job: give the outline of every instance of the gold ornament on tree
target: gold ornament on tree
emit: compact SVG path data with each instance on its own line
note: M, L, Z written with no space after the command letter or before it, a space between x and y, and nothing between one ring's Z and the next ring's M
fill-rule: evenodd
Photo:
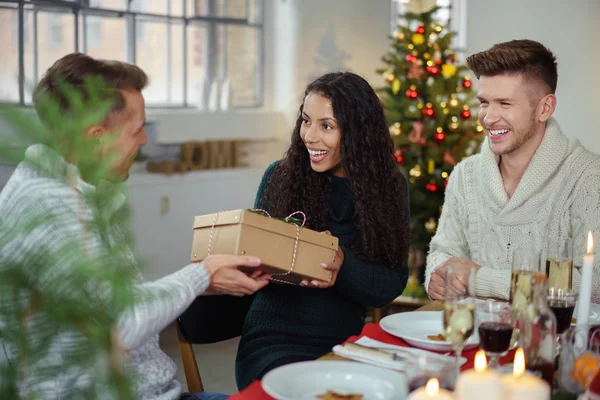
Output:
M397 78L393 80L392 85L392 91L396 96L399 92L401 87L401 83L399 79Z
M432 217L425 223L425 229L427 233L431 234L435 233L437 228L437 224L436 220Z
M457 68L455 65L448 63L443 64L441 70L442 75L446 78L450 78L454 76L456 74Z
M414 33L416 34L413 34L411 40L413 44L418 46L423 44L425 42L425 38L424 35L418 33Z

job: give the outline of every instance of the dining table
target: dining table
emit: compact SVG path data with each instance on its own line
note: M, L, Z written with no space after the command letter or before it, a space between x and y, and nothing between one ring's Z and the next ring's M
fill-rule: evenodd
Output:
M366 323L361 333L357 336L351 336L345 342L355 342L362 337L368 337L386 343L406 347L411 347L400 338L392 335L386 332L380 327L379 323ZM231 396L229 400L275 400L264 391L260 381L256 380L251 384L238 393ZM462 356L468 361L461 367L461 371L472 369L474 365L474 360L478 347L472 349L463 351ZM419 308L414 311L441 311L443 306L441 301L433 301ZM334 354L332 351L318 358L318 360L335 360L359 362ZM500 364L512 362L514 355L514 349L500 359Z

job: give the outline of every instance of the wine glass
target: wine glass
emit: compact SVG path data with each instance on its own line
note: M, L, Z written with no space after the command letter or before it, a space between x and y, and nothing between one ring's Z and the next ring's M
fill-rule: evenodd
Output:
M456 377L460 372L460 364L462 352L465 343L473 334L475 327L475 268L471 266L458 263L447 266L445 288L443 318L443 324L447 341L450 343L456 355Z
M532 299L532 294L531 277L540 274L540 254L530 249L524 248L518 248L513 251L510 296L509 300L512 306L513 312L517 318L519 313L531 303Z
M507 354L511 343L515 321L510 304L502 302L488 302L478 305L476 318L477 317L480 346L485 352L488 359L488 368L493 369L498 368L498 361L500 357Z
M578 297L578 293L571 289L553 287L549 287L548 290L547 302L549 307L555 315L557 323L556 328L556 345L557 355L560 351L560 338L565 331L570 327L574 310Z

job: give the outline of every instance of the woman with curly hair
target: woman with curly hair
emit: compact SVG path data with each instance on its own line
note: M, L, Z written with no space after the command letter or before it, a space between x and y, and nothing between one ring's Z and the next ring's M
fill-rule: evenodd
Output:
M270 284L255 295L245 320L236 360L236 378L238 387L242 389L275 367L299 361L314 359L330 351L332 347L361 332L368 307L383 307L403 292L408 278L407 262L410 238L406 180L395 164L393 145L380 101L367 81L352 72L328 73L313 82L307 87L292 136L291 145L284 159L269 166L258 189L255 207L265 209L274 217L284 217L299 209L307 215L306 227L328 233L339 238L340 247L332 264L322 264L323 268L332 271L331 282L304 281L300 286Z

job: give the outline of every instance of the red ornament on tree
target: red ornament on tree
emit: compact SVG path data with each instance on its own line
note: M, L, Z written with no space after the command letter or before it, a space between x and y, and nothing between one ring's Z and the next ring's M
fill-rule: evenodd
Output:
M434 140L435 140L440 143L444 141L446 136L445 132L442 131L441 128L438 128L438 129L434 135L433 136Z
M446 189L448 184L448 179L445 179L444 182L443 186L444 184L444 189Z
M426 184L425 188L430 192L434 193L435 192L439 189L438 188L434 181L429 182L431 183Z
M412 86L408 89L407 89L405 93L408 99L412 100L416 100L418 97L418 93L415 86Z
M402 151L400 149L396 149L394 155L397 163L402 163L403 161Z
M471 88L472 84L472 82L469 78L465 78L462 82L462 86L465 88Z
M426 69L430 76L436 76L440 71L439 67L434 65L432 66L427 66L427 68Z
M424 117L432 117L435 115L435 111L432 106L431 103L429 103L422 109L422 113Z
M461 114L460 114L463 119L467 119L471 117L471 113L469 109L465 109L461 111Z
M418 59L418 57L412 54L407 54L405 58L407 62L415 63Z
M415 33L420 34L424 34L425 32L425 27L424 25L420 25L415 31Z

